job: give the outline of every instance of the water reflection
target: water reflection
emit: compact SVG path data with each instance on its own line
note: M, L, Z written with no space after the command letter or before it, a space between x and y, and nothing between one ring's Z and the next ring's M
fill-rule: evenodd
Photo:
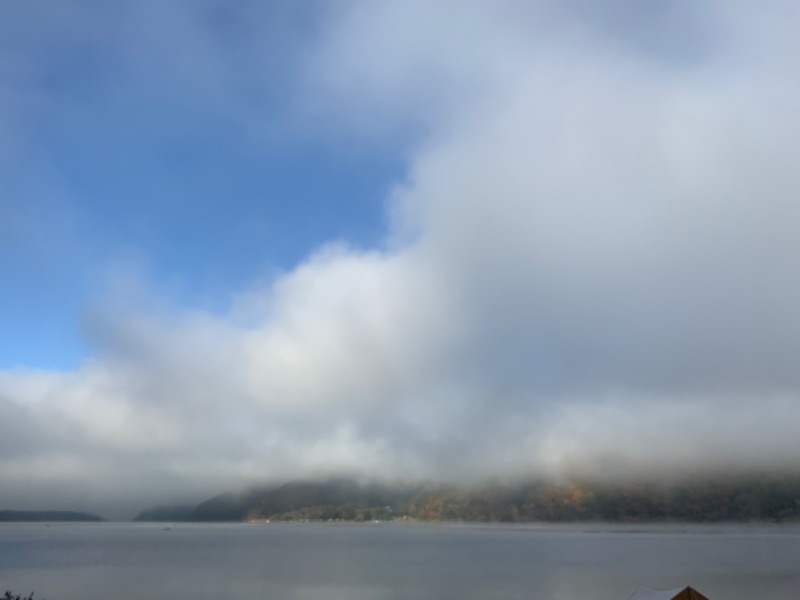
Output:
M555 600L622 600L632 588L641 585L672 588L691 583L714 600L766 597L778 600L800 597L800 529L796 526L768 527L663 527L645 528L527 527L289 524L262 526L230 525L177 525L169 532L160 527L133 524L55 525L0 525L0 581L2 587L55 600L181 600L266 598L294 600L427 599L545 598Z

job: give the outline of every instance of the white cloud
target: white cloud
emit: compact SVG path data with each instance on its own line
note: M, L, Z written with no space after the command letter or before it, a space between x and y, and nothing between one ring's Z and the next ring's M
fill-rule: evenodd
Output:
M108 312L97 356L73 374L21 372L0 375L4 429L29 431L31 443L0 455L0 469L18 490L52 470L56 457L107 475L91 486L102 498L131 493L131 484L111 493L134 473L143 486L168 494L339 468L386 476L466 477L596 469L790 465L799 448L789 424L800 418L800 382L794 362L800 348L800 295L795 270L798 177L791 161L798 155L798 121L791 116L800 96L792 60L798 14L754 15L749 7L725 3L684 6L682 18L703 41L682 54L643 43L652 20L629 15L624 27L586 18L585 5L538 5L405 2L354 2L329 21L303 76L345 128L395 135L411 123L425 131L411 155L408 181L398 182L387 248L366 251L327 245L268 287L244 292L227 315Z

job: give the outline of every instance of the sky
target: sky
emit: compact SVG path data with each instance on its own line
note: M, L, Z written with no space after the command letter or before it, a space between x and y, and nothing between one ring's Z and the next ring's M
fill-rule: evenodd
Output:
M800 452L800 284L796 156L800 156L800 8L784 2L591 0L356 0L280 2L197 0L35 3L0 1L0 481L0 508L75 508L128 516L153 503L201 500L220 491L317 474L345 472L391 480L432 479L465 482L482 478L797 469Z

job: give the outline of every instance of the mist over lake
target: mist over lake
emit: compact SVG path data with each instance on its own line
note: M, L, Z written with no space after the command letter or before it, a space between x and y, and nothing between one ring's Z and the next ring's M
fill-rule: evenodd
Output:
M224 491L340 473L395 482L440 481L459 486L491 478L627 478L800 470L800 369L799 219L800 13L794 3L519 0L432 2L428 0L169 1L120 0L102 11L85 2L69 0L45 8L29 2L0 3L0 510L74 510L123 519L148 506L196 503Z
M800 2L714 0L116 0L0 1L0 587L50 600L460 600L464 599L621 600L637 585L671 588L691 584L714 600L799 599L800 447L800 168ZM723 525L621 525L682 520Z
M0 524L0 587L22 592L33 591L49 600L183 600L267 598L271 600L448 600L475 599L622 600L638 585L672 588L690 584L713 600L795 600L800 593L800 525L553 525L363 524L169 525L102 523L98 524Z

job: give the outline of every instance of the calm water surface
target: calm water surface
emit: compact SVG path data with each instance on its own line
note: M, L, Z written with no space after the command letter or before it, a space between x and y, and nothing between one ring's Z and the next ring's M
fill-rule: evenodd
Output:
M51 600L147 600L260 599L325 600L400 599L483 599L622 600L637 584L668 588L691 584L715 600L800 599L800 526L495 526L384 524L174 525L169 531L159 524L0 524L0 591L11 589L19 593L32 591Z

